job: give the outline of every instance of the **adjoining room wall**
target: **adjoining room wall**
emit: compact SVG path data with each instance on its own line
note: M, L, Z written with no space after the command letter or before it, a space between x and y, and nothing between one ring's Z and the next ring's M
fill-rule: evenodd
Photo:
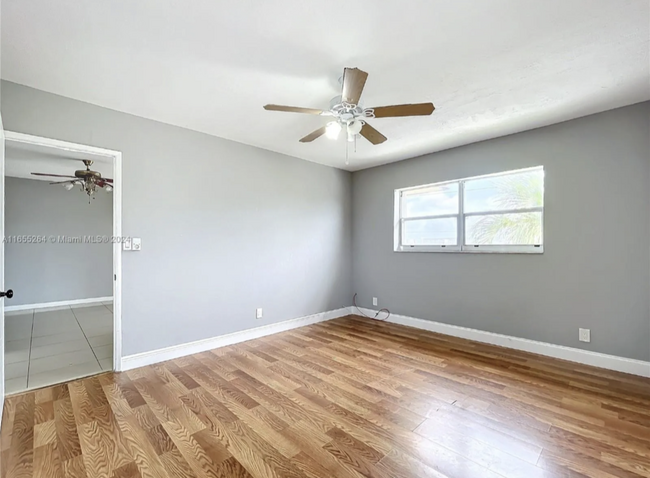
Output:
M353 291L359 293L358 304L372 309L372 297L378 297L380 306L402 315L642 360L650 361L650 182L650 103L647 102L523 133L474 144L353 173ZM545 252L541 255L503 254L393 253L394 189L534 166L545 167ZM578 342L578 327L591 328L591 343Z
M123 253L123 352L125 356L208 338L335 309L351 305L351 173L338 170L223 139L126 114L8 82L2 82L2 117L8 130L118 150L123 153L123 234L142 238L142 251ZM255 308L264 308L264 319L255 320Z
M10 238L20 236L43 236L49 239L42 243L23 243L8 241L5 245L5 283L14 290L14 297L5 306L12 306L106 297L113 296L112 243L66 243L59 240L59 236L70 238L86 236L112 236L112 194L99 190L89 205L87 196L79 191L78 187L70 191L44 181L7 177L5 181L5 237ZM55 241L50 241L49 236L58 237Z

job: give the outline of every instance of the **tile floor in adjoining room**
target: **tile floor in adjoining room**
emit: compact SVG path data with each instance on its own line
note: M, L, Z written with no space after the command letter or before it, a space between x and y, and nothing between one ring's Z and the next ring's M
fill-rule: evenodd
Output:
M9 312L5 313L5 393L9 394L53 384L113 369L113 306L111 301L100 305L67 307Z

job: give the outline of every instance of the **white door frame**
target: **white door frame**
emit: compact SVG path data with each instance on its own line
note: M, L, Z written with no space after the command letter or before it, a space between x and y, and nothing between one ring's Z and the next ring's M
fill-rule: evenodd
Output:
M5 131L5 144L18 143L54 148L70 152L102 156L111 161L113 166L113 238L122 238L122 152L91 146L21 133ZM120 241L116 240L113 243L113 271L114 275L113 288L113 316L114 320L113 331L114 338L113 363L114 371L122 371L122 249Z
M5 137L2 119L0 114L0 206L0 235L3 236L3 242L0 246L0 290L4 291L4 235L5 233L4 226L5 178L5 160L4 156L5 152ZM4 308L4 299L0 299L0 429L2 425L3 411L5 396L5 391L4 387L5 375L4 351L6 338L5 333Z

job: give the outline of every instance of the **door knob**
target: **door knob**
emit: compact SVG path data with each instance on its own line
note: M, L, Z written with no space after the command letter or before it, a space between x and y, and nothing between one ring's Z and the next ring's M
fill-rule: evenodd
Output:
M0 292L0 297L6 297L9 299L11 299L13 296L14 295L13 290L9 289L5 292Z

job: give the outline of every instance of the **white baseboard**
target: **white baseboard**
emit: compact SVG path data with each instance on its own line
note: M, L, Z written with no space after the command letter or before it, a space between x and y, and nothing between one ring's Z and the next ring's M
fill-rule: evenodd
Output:
M113 296L108 297L104 297L83 299L79 299L62 301L43 303L8 306L4 307L5 312L20 311L25 310L49 308L53 308L70 306L81 305L87 305L100 304L104 302L109 302L113 301Z
M193 354L250 340L309 325L350 315L351 311L349 307L339 309L276 323L215 337L146 352L122 357L122 370L125 371L144 366Z
M638 360L568 347L474 329L400 315L391 314L387 321L393 323L485 343L538 354L584 364L602 368L641 376L650 378L650 362ZM358 308L364 314L374 318L377 311L364 308ZM355 309L352 313L358 313Z

